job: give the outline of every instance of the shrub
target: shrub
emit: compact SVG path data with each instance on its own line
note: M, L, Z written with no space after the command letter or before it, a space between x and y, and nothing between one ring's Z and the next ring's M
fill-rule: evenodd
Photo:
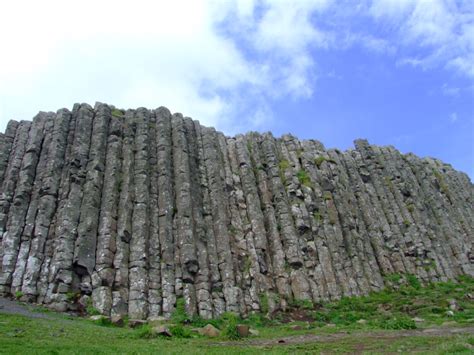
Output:
M118 117L122 117L123 116L123 112L118 109L116 109L116 108L112 110L112 116Z
M299 181L302 185L310 187L311 186L311 182L310 178L308 174L305 170L300 170L299 172L298 170L297 176Z
M171 316L172 323L183 324L191 321L185 310L185 301L183 297L179 297L176 301L176 307L174 311Z
M170 327L170 329L169 329L172 335L177 338L191 338L192 335L191 334L190 330L186 328L181 325L177 325Z
M138 327L134 333L134 337L136 338L143 339L148 339L156 337L156 335L153 331L151 325L147 324L141 325L143 326Z
M89 315L100 315L101 313L93 306L92 301L90 298L87 301L86 309L86 313Z
M265 314L268 313L269 309L268 297L266 293L264 292L263 292L259 295L260 307L261 312Z
M230 312L225 312L221 317L224 323L224 326L222 334L227 338L231 340L236 340L240 339L240 335L237 329L237 326L238 318L235 314Z
M421 284L417 277L416 276L411 274L407 274L406 277L406 278L408 285L409 285L415 289L418 290L421 288Z
M410 318L407 316L402 315L387 319L383 319L377 324L383 329L391 329L395 330L412 329L416 329L416 323Z
M15 293L15 297L17 300L21 298L23 296L23 292L19 291L16 291Z
M323 199L326 201L332 200L333 199L332 196L331 192L327 191L326 190L323 194Z
M316 165L319 169L321 165L325 160L326 162L326 158L322 156L319 156L314 159L315 166Z
M402 277L401 275L397 273L394 273L392 274L387 275L383 278L385 278L385 280L393 284L399 284L402 279Z
M293 307L301 309L311 310L314 309L314 305L312 301L307 299L305 300L298 300L294 299L290 301L290 306Z
M102 317L100 318L96 321L94 322L97 324L103 326L111 326L112 324L110 319L106 317Z
M320 213L319 211L315 211L313 214L313 217L316 223L318 224L320 223L322 218Z
M289 168L289 164L288 160L283 160L279 162L279 169L283 171L284 171Z

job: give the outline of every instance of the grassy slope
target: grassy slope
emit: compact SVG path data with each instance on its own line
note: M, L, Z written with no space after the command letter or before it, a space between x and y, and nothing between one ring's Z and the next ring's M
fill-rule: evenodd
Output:
M43 319L31 319L21 316L0 314L0 352L9 354L22 353L106 353L193 353L260 353L264 350L270 350L275 353L314 352L324 351L335 352L349 352L360 351L381 353L419 351L429 353L468 353L474 350L474 337L467 335L436 337L420 336L414 337L392 336L399 329L435 326L448 321L453 325L464 326L474 326L474 304L468 295L474 295L474 281L470 278L463 278L460 283L439 283L422 287L414 280L396 290L388 290L362 298L347 298L337 302L329 303L313 307L309 304L294 304L309 315L315 317L315 322L295 322L284 324L255 316L245 321L260 332L259 336L251 339L260 343L248 344L247 340L226 343L226 339L208 339L200 337L178 339L146 338L148 332L143 329L119 328L98 324L86 319L68 319L65 315L56 320ZM327 334L324 340L310 343L287 345L270 345L264 340L306 334ZM450 299L455 299L459 309L455 311L453 317L447 314ZM350 333L343 338L331 338L330 334L343 332ZM410 320L414 316L424 318L424 322L415 324ZM216 321L216 325L224 328L228 325L225 319ZM195 324L181 327L189 334L189 329L202 321L195 319ZM183 318L181 314L175 314L174 321L179 321ZM296 324L302 325L300 330L289 329ZM356 322L360 319L366 319L365 325Z

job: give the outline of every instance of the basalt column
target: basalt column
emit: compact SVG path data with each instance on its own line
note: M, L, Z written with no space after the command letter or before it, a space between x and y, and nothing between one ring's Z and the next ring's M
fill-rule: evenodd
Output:
M0 135L0 293L62 311L95 311L107 315L121 314L138 319L171 317L178 303L182 302L188 315L209 319L230 311L246 317L255 312L271 312L286 308L295 301L317 302L367 294L387 287L394 273L415 275L422 283L455 279L463 275L474 276L474 186L467 175L436 159L400 153L393 147L374 146L365 140L355 140L355 148L344 151L327 149L317 140L300 140L290 134L277 138L270 133L250 133L229 137L178 113L172 114L167 108L122 110L98 102L94 107L87 104L76 104L71 111L41 112L30 121L11 121Z

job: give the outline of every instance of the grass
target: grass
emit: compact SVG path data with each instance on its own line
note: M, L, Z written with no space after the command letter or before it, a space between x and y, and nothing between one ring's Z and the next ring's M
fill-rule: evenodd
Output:
M170 339L158 337L146 337L147 327L142 327L137 329L119 328L98 325L86 320L59 320L31 319L20 316L0 314L0 353L11 354L144 354L150 353L185 354L259 354L263 351L278 354L309 353L329 352L334 353L351 353L362 350L366 352L386 353L399 352L421 352L433 354L469 353L474 343L474 337L466 335L435 337L424 336L414 337L393 337L393 331L378 332L376 338L366 331L355 332L342 338L329 339L305 343L284 345L267 344L259 345L251 345L242 340L237 342L223 343L221 339L209 339L201 337L185 338L174 337ZM286 336L303 332L286 330L277 332L277 336ZM313 334L330 334L322 329L309 331Z
M86 313L91 316L94 315L99 315L101 314L99 310L97 310L94 306L93 308L92 300L90 297L87 301L86 309Z
M314 161L315 165L319 168L320 168L323 162L327 160L326 159L324 156L319 156L314 159Z
M270 352L274 353L363 352L389 353L394 352L415 352L440 354L473 352L474 338L469 335L431 336L400 336L396 331L436 326L448 321L453 325L464 326L474 326L474 303L468 296L474 294L474 280L469 277L461 277L458 282L433 283L424 285L414 276L394 274L384 277L390 287L382 291L358 298L345 297L338 301L315 304L309 301L292 301L290 311L278 313L270 319L261 314L254 314L243 320L231 313L226 313L219 318L209 321L196 317L191 318L184 312L184 300L179 298L168 328L173 335L171 339L154 336L151 326L147 325L135 329L115 327L108 322L100 322L54 314L54 319L32 319L17 315L0 314L0 353L15 354L23 353L114 354L170 353L174 354L189 353L230 354ZM228 339L237 339L236 326L239 322L259 331L260 335L253 339L263 343L251 345L245 339L232 342ZM317 335L325 338L306 343L278 345L274 339L296 335L303 337ZM221 338L204 338L190 329L204 326L210 323L221 330ZM295 321L285 323L293 314L302 313L313 318L311 322ZM448 316L449 301L455 299L458 307L453 316ZM414 323L413 317L423 318L422 322ZM299 331L291 328L295 325L300 325ZM342 338L340 332L346 332Z
M297 173L297 177L301 185L308 186L306 187L311 187L311 180L308 174L305 170L299 170Z
M279 170L280 180L281 180L283 185L286 185L286 180L285 173L287 169L288 169L290 165L288 161L289 160L281 160L279 163Z
M116 117L121 117L123 116L123 112L120 110L115 108L115 109L112 110L111 114Z

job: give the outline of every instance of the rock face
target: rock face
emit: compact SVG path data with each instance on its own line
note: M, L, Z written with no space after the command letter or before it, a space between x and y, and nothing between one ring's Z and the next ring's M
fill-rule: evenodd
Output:
M121 111L105 104L76 104L71 112L63 108L56 113L40 113L30 122L10 122L0 140L0 292L44 304L56 310L76 309L78 299L84 308L90 304L106 316L128 315L132 320L171 316L179 297L183 297L187 313L209 319L229 310L245 316L252 312L267 312L286 307L290 300L322 301L366 294L384 287L390 274L414 274L422 282L452 279L462 275L474 275L474 186L466 175L435 159L404 155L392 147L371 146L366 140L355 140L355 148L344 152L325 148L319 141L301 141L290 135L275 139L271 134L251 133L229 137L180 114L172 114L165 108Z

